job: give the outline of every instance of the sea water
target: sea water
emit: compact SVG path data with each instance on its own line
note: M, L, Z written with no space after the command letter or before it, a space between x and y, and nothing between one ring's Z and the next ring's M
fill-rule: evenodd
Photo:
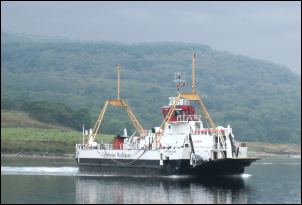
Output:
M236 203L301 203L301 158L285 157L264 158L253 163L246 169L244 174L224 177L217 177L209 179L198 179L188 176L151 177L145 176L131 176L92 174L85 174L79 173L76 165L74 159L65 159L53 158L37 159L17 157L11 158L1 158L1 203L116 203L120 204L127 203Z

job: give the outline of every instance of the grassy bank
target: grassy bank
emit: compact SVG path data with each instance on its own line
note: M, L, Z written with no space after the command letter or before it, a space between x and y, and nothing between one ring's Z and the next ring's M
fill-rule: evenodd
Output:
M52 155L59 156L65 154L74 154L75 150L75 144L82 143L82 133L65 127L44 123L31 118L28 113L17 111L13 111L1 110L1 153L10 154L14 154L19 153L31 155L35 154L40 155ZM286 155L291 154L301 154L301 145L293 144L276 144L257 142L247 142L249 155L258 156L268 153L271 154L282 154ZM96 141L112 142L114 135L102 135L97 136Z
M1 110L1 153L10 154L14 153L19 153L33 155L33 154L44 155L54 155L58 156L64 154L73 154L75 151L75 144L82 143L82 132L75 131L69 128L63 127L59 125L55 125L42 122L30 117L28 113L19 111ZM113 139L113 135L102 135L101 137L97 135L97 140L102 140L105 142L109 142Z
M247 142L248 150L249 152L262 153L268 153L282 155L296 155L301 154L301 145L295 144L277 144L258 142Z
M16 153L29 154L50 155L54 155L73 154L75 151L75 144L82 143L82 133L77 131L69 130L52 129L36 128L1 128L1 153ZM301 146L294 144L277 144L254 142L246 142L250 153L260 153L283 154L301 154ZM106 142L112 142L114 135L109 135L103 134L97 136L96 140Z
M71 154L75 152L75 144L82 143L83 140L81 132L74 131L70 130L67 131L56 129L30 128L1 128L1 153L11 153L34 154L43 154L54 155ZM101 140L105 142L109 142L113 140L113 135L104 135L100 136L97 136L97 141Z

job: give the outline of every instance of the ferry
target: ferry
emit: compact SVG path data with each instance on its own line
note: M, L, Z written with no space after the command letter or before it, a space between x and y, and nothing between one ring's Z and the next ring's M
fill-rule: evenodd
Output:
M120 66L117 64L117 99L107 99L100 112L93 128L88 132L83 131L83 143L76 145L76 151L75 158L81 172L90 172L113 175L115 174L155 176L190 175L200 177L204 177L218 175L243 174L246 167L260 158L248 157L248 155L246 143L241 143L235 139L231 126L216 126L205 106L200 96L196 91L195 80L195 53L193 53L192 60L192 92L181 92L179 89L185 85L183 74L176 73L176 78L177 96L169 97L167 105L160 108L164 119L160 125L149 130L144 129L129 105L124 100L120 98ZM127 113L136 130L130 137L127 134L126 128L123 135L116 135L111 143L96 142L96 137L108 106L123 108Z

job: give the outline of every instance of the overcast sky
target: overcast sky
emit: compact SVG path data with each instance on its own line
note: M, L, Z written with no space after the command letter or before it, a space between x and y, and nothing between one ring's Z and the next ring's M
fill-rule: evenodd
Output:
M97 41L114 41L130 43L135 42L162 42L166 41L199 43L208 45L215 49L227 51L269 61L289 67L297 73L301 73L301 1L285 2L159 2L41 2L1 2L1 31L33 34L64 36L74 40Z

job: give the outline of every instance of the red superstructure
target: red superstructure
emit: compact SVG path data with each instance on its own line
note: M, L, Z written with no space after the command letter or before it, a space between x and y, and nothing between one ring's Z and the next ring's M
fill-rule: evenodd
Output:
M173 113L168 121L177 121L177 117L178 115L182 116L191 115L189 116L195 115L195 108L189 105L179 105L175 107L174 113ZM164 118L166 117L169 111L172 107L173 106L165 106L161 108Z
M118 136L114 137L113 149L122 149L122 148L124 141L124 137L123 139L120 135L116 135Z

